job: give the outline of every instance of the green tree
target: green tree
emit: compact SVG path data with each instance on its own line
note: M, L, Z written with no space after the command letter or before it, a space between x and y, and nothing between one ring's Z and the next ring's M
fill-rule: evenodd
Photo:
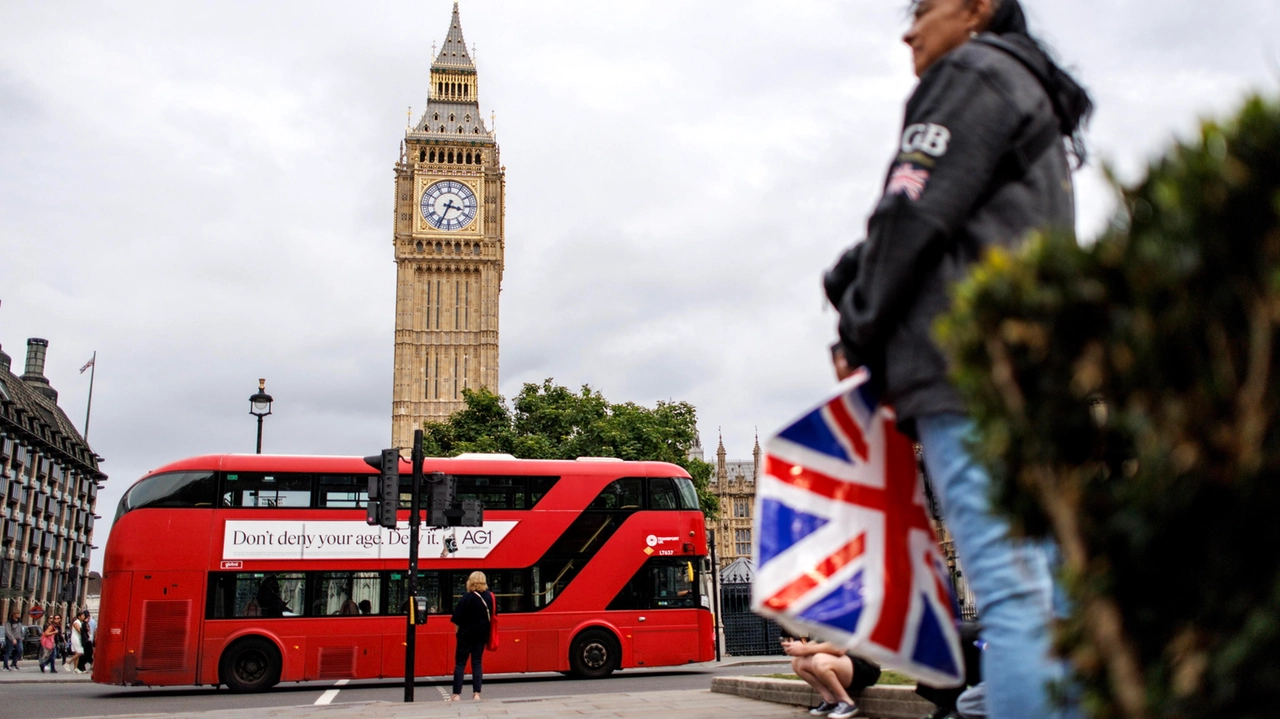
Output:
M1095 717L1269 717L1280 702L1280 382L1280 104L1253 98L1230 123L1204 123L1197 141L1177 144L1134 186L1122 189L1123 212L1094 245L1080 248L1070 236L1041 236L1018 254L992 253L957 293L952 313L936 327L980 431L975 448L996 479L999 503L1027 533L1051 530L1061 545L1076 606L1060 638L1085 682L1089 708Z
M692 476L704 514L710 519L718 517L719 503L709 489L712 464L686 456L697 435L695 407L686 402L658 402L652 409L633 403L610 404L601 393L585 385L577 393L548 379L541 384L527 383L511 402L486 389L462 391L467 406L443 422L429 422L424 425L424 452L429 456L453 456L465 452L501 452L528 459L572 459L582 456L616 457L625 460L664 461L683 467Z

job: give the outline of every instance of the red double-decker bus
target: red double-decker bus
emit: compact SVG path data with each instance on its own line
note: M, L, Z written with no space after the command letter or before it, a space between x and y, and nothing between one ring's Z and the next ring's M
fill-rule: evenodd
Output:
M359 458L221 455L182 459L143 476L122 498L106 547L93 681L118 685L225 685L235 691L259 691L283 681L404 677L410 464L401 462L401 508L397 530L368 525L364 508L372 469ZM427 598L430 616L417 630L414 676L451 675L455 628L449 618L472 570L483 570L497 599L502 645L485 657L485 673L556 671L601 678L620 668L679 665L713 659L714 647L704 522L692 480L674 464L585 458L574 461L517 460L503 455L468 455L450 459L426 459L423 469L457 476L457 497L484 502L483 527L422 528L417 594Z

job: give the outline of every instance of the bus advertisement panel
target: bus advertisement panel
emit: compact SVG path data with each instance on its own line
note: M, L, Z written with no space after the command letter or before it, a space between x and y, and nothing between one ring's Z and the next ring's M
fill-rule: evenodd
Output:
M367 525L364 508L371 469L360 458L218 455L186 459L155 470L138 481L122 498L107 544L93 681L121 685L225 685L236 691L263 690L281 681L403 677L407 587L409 464L401 462L401 509L396 530ZM502 614L500 648L484 658L487 673L557 671L598 678L622 668L677 665L712 660L714 651L705 526L691 478L678 466L657 462L516 460L499 455L426 460L425 469L457 476L458 498L484 502L483 527L421 528L418 593L428 601L428 622L417 627L414 676L451 675L455 632L449 617L471 571L484 571Z

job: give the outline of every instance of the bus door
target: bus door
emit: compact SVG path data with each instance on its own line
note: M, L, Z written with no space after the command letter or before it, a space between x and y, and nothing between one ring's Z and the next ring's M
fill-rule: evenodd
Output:
M123 680L124 684L195 684L199 666L199 636L205 591L205 573L198 571L136 571L132 573L130 622L126 629Z
M647 582L649 610L640 612L633 630L633 658L637 665L646 666L681 664L691 655L693 637L697 637L699 600L697 590L695 559L663 559L647 562L643 571L648 573Z

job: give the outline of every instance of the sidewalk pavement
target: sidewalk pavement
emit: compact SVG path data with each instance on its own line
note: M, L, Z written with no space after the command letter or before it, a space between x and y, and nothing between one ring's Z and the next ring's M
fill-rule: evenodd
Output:
M57 669L57 673L41 672L36 659L31 660L20 662L20 668L15 671L6 671L0 668L0 684L13 683L56 683L87 682L91 681L89 673L77 674L69 668L64 669L59 662Z
M0 670L0 684L13 683L52 683L91 682L89 673L77 674L69 670L64 670L59 663L58 673L43 673L38 669L37 660L22 660L19 671L8 671ZM771 658L746 658L742 659L728 658L720 662L715 661L681 666L679 668L696 668L713 669L719 667L745 667L771 665L782 663L778 657Z
M803 708L765 702L703 690L667 691L542 697L519 699L450 702L430 701L413 703L369 702L285 707L203 711L186 713L115 715L99 717L82 717L78 719L155 719L160 716L176 719L239 719L246 716L255 719L429 719L458 717L469 719L557 719L561 717L622 718L677 716L681 719L796 719L809 716Z

